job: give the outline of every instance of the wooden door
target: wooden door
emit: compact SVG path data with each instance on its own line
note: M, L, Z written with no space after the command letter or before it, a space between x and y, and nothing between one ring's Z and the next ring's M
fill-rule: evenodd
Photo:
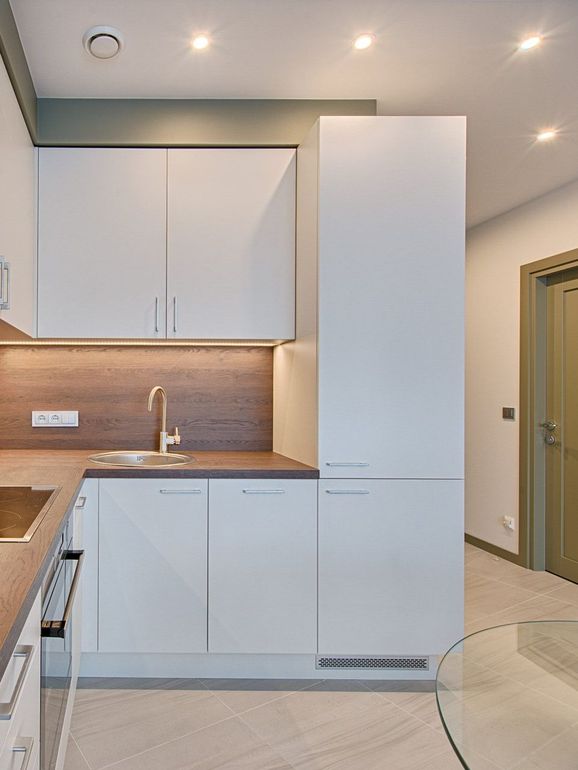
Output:
M209 545L209 653L314 653L316 649L317 577L317 482L313 480L246 479L242 480L210 480Z
M294 337L295 273L295 151L283 149L178 149L168 151L168 337L173 338L227 339L289 339Z
M578 583L578 280L573 279L548 287L548 352L547 383L547 411L541 427L547 445L546 460L546 570Z
M207 651L207 479L102 479L100 483L99 546L99 652L146 653L198 653Z
M38 299L38 336L49 338L165 338L166 261L166 150L105 148L42 148L39 153Z

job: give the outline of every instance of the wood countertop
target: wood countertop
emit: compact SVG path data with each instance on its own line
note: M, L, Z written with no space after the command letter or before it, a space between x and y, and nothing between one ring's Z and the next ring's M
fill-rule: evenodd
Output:
M316 469L272 452L233 451L229 452L181 452L195 457L195 462L190 465L167 468L122 468L92 463L88 458L100 450L0 450L0 485L49 485L61 488L30 542L0 543L0 678L2 677L34 600L45 576L53 549L73 507L84 478L244 478L318 478L320 473Z

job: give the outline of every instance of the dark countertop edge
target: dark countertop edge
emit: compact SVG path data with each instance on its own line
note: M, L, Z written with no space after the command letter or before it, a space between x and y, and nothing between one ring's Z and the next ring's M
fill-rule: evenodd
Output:
M95 468L86 468L84 478L167 478L244 479L319 479L319 471L315 469L276 470L272 469L265 470L253 469L249 470L215 469L203 469L197 468L193 469L177 468L154 469L136 468Z
M0 679L3 677L35 599L45 578L57 542L71 514L85 478L187 478L260 479L319 479L319 470L312 468L289 470L261 470L257 469L247 470L184 468L147 469L88 467L84 472L68 504L59 526L47 551L15 620L0 650Z
M43 560L29 589L13 624L0 649L0 680L1 680L11 659L21 633L36 598L44 580L59 539L72 513L78 495L85 479L81 478L69 502L56 532L47 550Z

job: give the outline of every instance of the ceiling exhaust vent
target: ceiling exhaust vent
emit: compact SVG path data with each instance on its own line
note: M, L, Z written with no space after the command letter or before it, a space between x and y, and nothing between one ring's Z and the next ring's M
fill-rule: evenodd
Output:
M120 51L124 44L124 39L121 32L117 29L107 26L95 26L86 31L83 37L83 45L87 52L98 59L110 59L116 56Z

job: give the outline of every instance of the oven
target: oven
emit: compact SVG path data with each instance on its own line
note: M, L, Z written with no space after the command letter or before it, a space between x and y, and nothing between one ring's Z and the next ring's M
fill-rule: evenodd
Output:
M65 747L76 685L80 655L79 642L79 629L80 617L76 602L85 552L72 549L73 521L72 516L54 554L42 591L41 656L41 761L40 770L60 770L65 752Z

